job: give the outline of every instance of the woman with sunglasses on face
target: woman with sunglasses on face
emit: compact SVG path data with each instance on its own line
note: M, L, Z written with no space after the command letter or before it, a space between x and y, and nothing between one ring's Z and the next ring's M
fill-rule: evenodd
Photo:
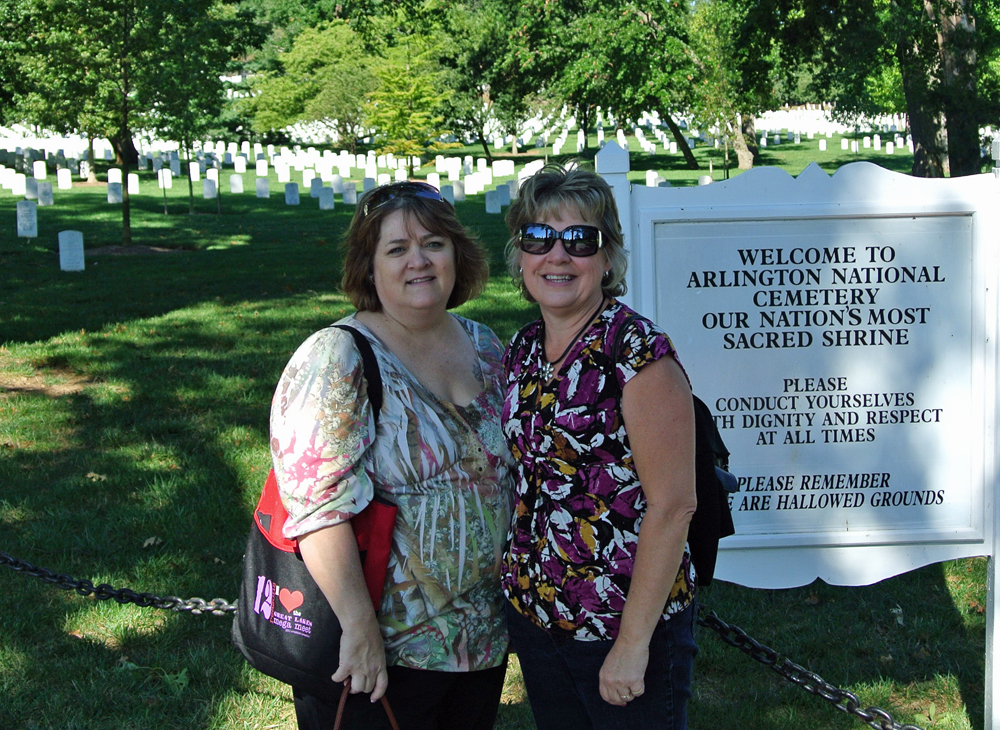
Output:
M346 237L343 288L358 311L339 321L363 333L374 350L382 381L383 401L376 428L367 396L362 360L350 333L331 326L314 334L294 353L279 382L271 409L271 448L278 484L288 512L285 536L298 539L303 560L343 626L339 667L334 682L352 681L343 727L370 730L390 726L379 699L385 692L402 730L488 729L493 727L505 675L507 642L498 577L512 500L511 459L500 430L499 416L503 397L502 348L488 327L447 312L480 293L489 276L485 251L460 224L451 205L430 184L403 182L377 188L361 198ZM351 523L375 494L399 506L383 597L377 614L368 596ZM337 707L297 689L293 692L299 728L333 728Z
M691 390L669 339L657 326L614 299L625 292L626 255L615 202L609 184L592 172L549 165L524 183L506 218L512 234L507 251L511 272L526 298L539 304L542 317L517 333L503 358L508 382L502 418L505 435L517 463L515 513L502 571L509 629L539 730L684 729L693 658L697 650L693 639L695 576L686 544L688 525L695 509L694 424Z

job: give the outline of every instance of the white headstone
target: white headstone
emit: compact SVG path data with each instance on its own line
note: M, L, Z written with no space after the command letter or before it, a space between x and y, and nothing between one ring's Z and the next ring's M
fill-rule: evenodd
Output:
M490 190L485 192L485 198L486 214L497 214L501 213L500 194L495 190Z
M37 200L38 194L38 181L33 177L25 177L24 184L25 185L23 193L24 197L29 200Z
M407 170L404 168L399 168L394 171L393 179L398 182L402 182L407 180ZM379 179L381 180L384 176L380 174ZM384 177L388 179L389 177L387 173Z
M339 174L333 174L331 182L331 188L333 192L338 194L342 194L344 186L343 176Z
M139 175L136 173L129 173L127 177L127 190L130 195L138 195L140 192L140 184Z
M454 199L454 189L452 185L445 185L440 188L441 198L454 205L455 200Z
M440 177L439 173L428 173L427 178L427 183L439 189L440 189Z
M43 181L37 183L38 191L38 205L43 206L50 206L54 204L52 183L47 181Z
M256 174L258 178L262 177L266 177L268 174L268 163L266 159L258 159L256 162Z
M62 168L57 171L57 185L58 189L72 189L72 173L70 169L66 168Z
M871 137L869 136L864 136L863 139L863 147L867 149L871 147Z
M37 203L33 200L23 200L16 203L17 233L18 237L34 238L38 238L37 213Z
M657 172L654 170L646 170L646 187L656 187L656 182Z
M16 173L11 179L11 193L15 196L22 196L26 195L26 176L22 173Z
M207 178L202 181L203 193L203 199L215 199L217 196L217 186L216 181Z
M318 192L319 206L320 210L334 210L334 190L329 187L320 187Z
M37 160L33 162L33 177L37 180L45 180L47 175L46 164L44 160Z
M213 180L218 186L219 178L219 168L212 167L207 170L206 175L207 179Z
M819 150L822 151L826 151L827 149L827 141L824 139L820 139L819 142Z
M179 158L171 158L170 163L170 172L173 177L180 177L181 173L181 166Z
M200 165L197 161L189 162L189 174L191 182L197 182L201 180L200 169Z
M256 198L270 198L269 180L267 177L256 177Z
M841 138L841 150L845 151L848 150L850 142L851 141L846 138Z
M510 183L502 184L497 186L496 191L499 197L501 207L510 205L511 201L511 186L517 184L513 181Z
M285 184L285 201L286 205L300 205L299 187L297 183L290 182L290 183Z
M343 203L346 205L357 205L357 196L356 183L350 182L345 182L343 185L343 189L342 193L343 197Z
M107 183L107 202L110 204L121 204L123 201L123 194L122 185L119 181L118 183Z
M895 146L893 142L887 142L885 146L885 150L886 154L893 155L895 150Z
M162 168L157 172L158 184L158 189L171 189L173 176L172 171L166 168Z
M241 175L237 174L231 174L229 178L230 190L230 194L241 194L244 192L243 179Z
M453 182L454 191L453 192L455 202L465 202L465 183L461 180L457 180Z
M90 163L87 161L81 161L79 168L79 175L81 179L88 179L90 172Z
M109 168L107 172L107 183L122 183L122 170L119 168Z
M238 174L245 174L247 167L246 162L246 158L241 155L235 158L234 163L234 172Z
M67 230L59 232L58 237L60 267L61 271L84 271L85 265L83 235L80 231Z
M318 177L312 177L309 183L310 191L310 198L319 198L321 193L324 188L322 179Z
M697 184L700 186L711 184L713 181L712 175L701 175L698 179Z
M365 176L362 181L362 187L364 193L376 187L376 181L374 178Z

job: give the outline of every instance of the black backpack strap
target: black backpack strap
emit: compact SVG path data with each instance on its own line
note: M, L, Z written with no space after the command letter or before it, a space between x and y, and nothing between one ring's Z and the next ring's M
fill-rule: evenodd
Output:
M363 372L366 381L368 398L374 413L375 423L377 427L383 400L383 386L377 359L369 341L359 330L347 325L334 325L334 327L347 331L352 335L362 360Z

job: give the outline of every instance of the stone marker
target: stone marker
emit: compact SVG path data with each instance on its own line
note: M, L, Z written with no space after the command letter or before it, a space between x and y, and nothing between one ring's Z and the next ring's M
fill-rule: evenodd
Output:
M218 188L219 178L219 169L214 167L207 169L206 178L215 182Z
M501 207L499 193L495 190L490 190L485 192L485 198L486 214L501 214Z
M267 160L263 159L258 159L256 162L256 173L257 177L266 177L268 174L268 164Z
M887 142L885 146L885 150L886 154L893 155L895 150L895 146L893 142Z
M342 194L344 186L343 176L339 174L333 174L331 182L331 188L334 193Z
M376 180L371 177L365 177L362 181L363 192L366 192L376 187Z
M496 191L498 195L501 207L505 206L509 206L511 202L510 187L508 184L502 184L497 186Z
M310 196L312 198L319 198L324 187L322 178L314 177L309 180Z
M850 142L851 141L846 138L842 138L841 141L841 150L844 151L848 150L848 149Z
M24 181L25 185L23 193L24 197L29 200L37 200L38 194L38 181L33 177L28 177L26 176Z
M54 204L52 183L47 181L37 182L38 192L38 204L41 206L50 206Z
M114 183L107 183L107 202L110 204L121 204L123 201L123 194L122 185L120 182Z
M234 172L238 174L246 174L246 158L242 156L235 157L234 166Z
M299 205L300 203L299 188L298 183L291 182L284 185L285 194L285 201L286 205Z
M257 177L255 185L256 187L256 198L270 198L269 179L265 177Z
M107 172L107 183L122 183L122 170L119 168L109 168Z
M286 165L275 165L275 170L278 178L278 182L285 185L291 181L291 169Z
M318 194L319 206L320 210L334 210L335 203L334 200L334 192L333 188L327 187L320 187Z
M207 178L202 181L203 193L203 199L216 199L218 190L216 181L208 178Z
M466 198L465 193L465 183L461 180L457 180L453 182L453 193L455 202L464 202Z
M819 151L827 151L827 141L824 139L820 139L819 142Z
M147 170L147 158L143 155L139 155L137 161L137 169L142 170Z
M712 176L708 175L699 176L697 183L700 186L711 184L713 180Z
M166 168L162 168L157 172L158 182L158 187L161 189L171 189L173 176L172 171Z
M37 203L33 200L23 200L16 203L17 237L38 238L37 213Z
M231 174L229 178L230 190L230 194L241 194L244 192L243 179L241 175L237 174Z
M45 160L37 160L33 162L33 177L37 180L45 180L47 175L47 170Z
M454 189L452 185L445 185L440 188L440 193L443 199L450 203L454 206Z
M194 162L189 162L189 174L191 182L199 182L201 179L201 171L200 164L196 161Z
M72 174L71 170L67 168L64 168L57 171L57 185L58 189L72 189Z
M180 177L181 173L181 166L179 158L172 158L170 161L170 169L172 176L176 177Z
M127 177L127 190L130 195L138 195L140 192L140 183L138 173L129 173Z
M343 197L343 203L346 205L357 205L357 195L356 184L351 182L345 182L343 185L343 189L342 193Z
M83 234L79 231L68 230L59 232L58 237L60 267L61 271L83 271L85 267L83 238Z
M440 175L437 173L428 173L426 180L428 184L440 189Z

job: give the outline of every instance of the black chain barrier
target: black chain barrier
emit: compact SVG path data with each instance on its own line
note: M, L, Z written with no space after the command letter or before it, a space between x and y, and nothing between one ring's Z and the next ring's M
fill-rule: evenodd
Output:
M82 596L94 595L97 600L107 600L111 599L120 604L133 603L140 607L168 610L196 615L209 614L217 616L224 616L236 610L237 605L218 598L208 601L198 597L186 599L174 596L160 597L150 593L140 593L127 588L116 589L107 584L101 584L95 587L90 580L76 580L65 574L58 574L48 569L38 567L0 551L0 565L5 565L18 572L34 577L64 590L71 590Z
M831 702L837 709L854 716L876 730L924 730L917 725L897 723L887 711L877 707L862 709L860 700L855 694L832 685L817 674L781 656L774 650L756 641L739 627L728 624L717 616L714 611L708 610L707 616L698 616L698 624L716 632L723 642L742 651L755 660L769 667L783 678L799 686L808 692Z
M757 661L769 667L779 675L810 693L829 701L838 709L854 716L876 730L924 730L918 726L897 723L887 711L877 707L862 709L860 700L855 694L832 685L817 674L779 655L776 651L756 641L740 628L726 623L712 611L708 610L707 615L698 617L698 624L716 632L723 642L742 651ZM150 593L140 593L127 588L116 589L107 584L94 585L90 580L76 580L65 574L58 574L46 568L40 568L0 551L0 564L64 590L71 590L82 596L92 595L99 600L113 599L120 604L133 603L140 607L147 607L199 615L206 614L224 616L235 611L238 603L218 598L207 601L201 598L184 599L174 596L160 597Z

